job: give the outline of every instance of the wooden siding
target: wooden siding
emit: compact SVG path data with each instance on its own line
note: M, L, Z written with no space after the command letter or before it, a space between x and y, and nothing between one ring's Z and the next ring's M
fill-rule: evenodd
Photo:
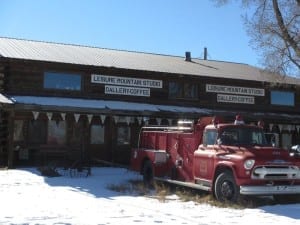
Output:
M8 149L8 128L9 130L8 115L9 117L8 113L0 109L0 166L5 166L7 165Z
M226 79L206 77L178 75L154 72L146 71L135 71L123 69L111 68L98 68L83 66L76 66L60 64L52 64L40 62L32 63L34 62L10 62L8 71L6 69L6 82L5 89L8 94L23 95L46 96L54 96L96 99L104 99L130 101L146 103L170 105L175 105L187 107L201 107L205 108L225 110L229 108L231 110L256 112L254 111L267 112L298 113L300 105L300 90L293 85L286 85L252 81L248 81L233 79ZM108 95L104 93L104 84L99 84L91 83L91 74L99 74L103 75L163 80L163 88L151 88L151 97L140 97L121 95ZM255 100L255 108L248 104L223 103L217 102L217 93L206 92L206 84L234 86L265 89L265 96L254 96ZM43 75L45 71L82 74L82 86L81 91L76 91L45 89L43 87ZM171 99L168 95L169 81L188 82L198 85L198 99ZM277 89L295 91L295 107L270 106L270 90Z
M9 95L48 96L74 98L114 100L178 106L204 108L220 113L230 121L232 121L232 114L242 112L249 114L246 122L254 122L258 119L254 116L256 112L267 113L280 113L294 115L299 115L300 99L300 88L293 85L288 85L236 79L227 79L186 75L170 74L160 72L138 71L123 69L73 65L69 64L38 62L18 60L0 63L0 91ZM186 116L195 119L201 116L174 112L159 112L144 114L137 109L133 109L134 113L128 112L103 110L60 107L38 106L26 107L22 105L15 105L14 117L8 109L0 108L0 156L3 162L14 161L17 156L13 154L13 146L18 145L30 150L30 161L35 164L43 163L42 152L45 146L61 149L60 146L52 146L47 144L47 112L53 112L53 120L58 121L62 120L60 113L63 112L67 113L66 142L65 147L69 149L80 148L93 158L125 164L129 164L130 154L130 149L136 145L141 124L137 120L129 124L119 123L114 120L114 115L142 116L164 119L178 119ZM162 80L163 88L151 88L151 97L145 97L118 95L108 95L104 93L104 84L91 83L91 74L98 74L112 76ZM218 93L206 91L206 84L264 89L265 96L253 96L255 104L221 103L217 101ZM82 85L80 91L75 91L51 89L43 89L44 74L46 71L76 74L82 74ZM194 99L174 98L169 98L169 85L171 81L191 83L197 85L198 98ZM295 107L274 106L270 105L270 90L295 91ZM40 112L38 120L44 121L44 136L36 141L28 139L29 124L33 121L32 109ZM100 124L105 126L105 144L90 144L90 128L91 124ZM24 120L24 142L12 142L13 129L9 124L14 120ZM131 138L129 143L122 145L117 144L117 128L122 125L130 127ZM106 119L104 123L94 118L90 124L87 118L87 114L100 115L105 115ZM293 121L289 118L283 117L275 123L293 124L298 125L300 121ZM80 126L75 122L74 113L81 113L82 115L79 121ZM264 117L266 124L274 123L274 118ZM79 139L74 138L75 130L83 135Z

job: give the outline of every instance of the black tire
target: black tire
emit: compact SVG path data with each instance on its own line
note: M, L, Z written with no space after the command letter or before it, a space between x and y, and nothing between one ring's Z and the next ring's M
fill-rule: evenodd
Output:
M239 198L240 194L239 192L239 188L236 184L233 174L229 171L225 171L225 172L220 173L217 178L214 185L214 194L217 200L223 202L227 201L232 202L237 202Z
M144 162L143 167L143 181L146 186L151 186L153 183L153 170L151 162L148 160Z
M177 178L177 169L174 165L174 167L172 167L171 172L171 178L170 176L171 180L176 180Z

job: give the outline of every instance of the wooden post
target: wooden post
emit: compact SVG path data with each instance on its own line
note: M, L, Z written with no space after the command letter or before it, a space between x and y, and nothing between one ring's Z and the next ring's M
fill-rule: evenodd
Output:
M11 109L7 112L9 113L8 118L8 134L7 138L8 140L7 144L8 152L8 168L13 168L14 160L14 150L13 146L14 128L14 121L15 113L14 109Z

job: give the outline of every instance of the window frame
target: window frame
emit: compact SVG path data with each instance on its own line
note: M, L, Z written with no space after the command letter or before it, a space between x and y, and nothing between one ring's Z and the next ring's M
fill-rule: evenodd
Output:
M169 81L168 92L168 98L171 99L175 99L194 100L199 100L199 87L198 83L194 83L190 81L185 81L181 82L175 81ZM189 90L188 87L193 87L194 90L192 91ZM174 85L174 89L170 87ZM175 85L176 87L176 88L174 92ZM176 91L177 88L178 91Z

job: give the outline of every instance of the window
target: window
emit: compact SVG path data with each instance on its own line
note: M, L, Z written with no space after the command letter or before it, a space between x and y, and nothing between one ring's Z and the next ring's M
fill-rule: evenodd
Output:
M271 104L274 105L292 106L296 105L295 104L294 99L294 94L293 92L277 91L271 91Z
M46 140L46 138L47 124L45 120L31 120L28 125L28 142L31 144L45 144Z
M48 122L48 134L47 143L50 144L54 144L61 145L66 143L66 125L65 121L61 121L57 122L53 120L52 120Z
M215 130L206 130L203 137L203 144L206 145L214 145L216 142L217 135L217 131Z
M70 132L70 145L78 147L81 145L83 139L84 131L84 125L83 120L79 120L78 122L74 122L71 127Z
M130 144L130 127L128 126L120 126L119 128L118 126L117 133L117 144L122 145L126 144Z
M104 126L102 125L92 125L91 128L91 132L90 143L93 144L104 144Z
M198 99L198 87L197 85L193 83L183 82L179 82L171 81L173 82L169 82L169 97L171 98L175 98L192 99Z
M288 150L289 149L292 147L292 134L288 133L283 133L282 136L282 140L281 138L282 144L282 146L283 148Z
M50 72L46 72L44 75L44 88L52 89L71 90L80 91L81 89L81 75L77 74L57 73Z
M24 141L23 129L24 121L22 120L15 120L14 123L14 141Z

